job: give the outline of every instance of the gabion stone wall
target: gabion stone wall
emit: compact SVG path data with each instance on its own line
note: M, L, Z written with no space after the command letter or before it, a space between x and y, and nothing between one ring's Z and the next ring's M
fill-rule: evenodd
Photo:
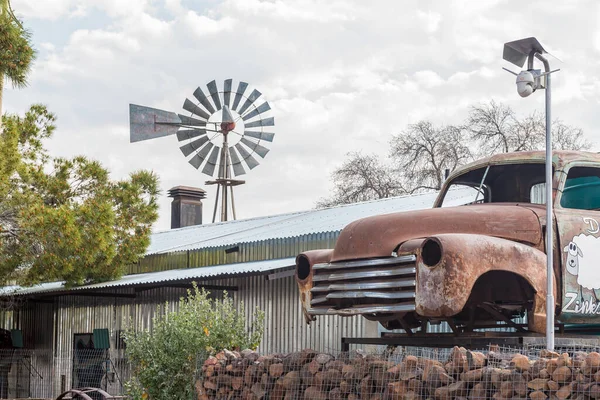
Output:
M596 352L573 351L561 354L543 350L534 356L496 348L483 352L476 352L457 347L451 350L428 357L404 354L369 355L359 351L333 355L306 350L290 354L261 356L249 350L240 353L225 351L207 359L201 367L201 374L196 382L198 399L289 400L297 399L318 400L362 399L375 400L422 400L531 399L535 400L554 399L600 399L600 354Z

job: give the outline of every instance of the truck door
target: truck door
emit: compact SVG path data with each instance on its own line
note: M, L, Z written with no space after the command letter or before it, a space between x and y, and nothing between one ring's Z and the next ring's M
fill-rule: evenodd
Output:
M567 170L567 175L562 192L557 195L557 203L555 207L555 212L558 231L558 242L562 275L562 304L559 319L564 322L577 323L598 322L600 316L600 166L574 165Z

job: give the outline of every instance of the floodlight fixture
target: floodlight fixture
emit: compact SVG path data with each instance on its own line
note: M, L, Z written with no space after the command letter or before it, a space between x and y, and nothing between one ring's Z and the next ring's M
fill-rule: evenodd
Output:
M546 160L545 170L546 182L546 231L547 279L546 312L546 346L548 350L554 350L554 331L555 303L553 291L553 251L554 247L553 232L553 199L552 176L553 172L552 163L551 109L551 74L557 70L551 72L548 60L542 55L548 53L535 37L529 37L504 44L503 59L521 68L524 66L525 61L527 61L527 70L516 73L504 68L507 71L515 75L518 94L522 97L527 97L538 89L545 89ZM535 57L544 64L544 73L533 68Z

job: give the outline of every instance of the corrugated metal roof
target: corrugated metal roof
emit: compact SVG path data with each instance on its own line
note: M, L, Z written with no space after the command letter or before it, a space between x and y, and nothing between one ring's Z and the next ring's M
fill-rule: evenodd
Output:
M233 275L263 273L288 267L293 267L295 263L295 257L288 258L222 265L206 267L172 270L148 273L129 275L113 281L82 286L66 289L63 282L44 283L30 287L10 286L0 288L0 296L21 295L29 295L53 292L73 291L92 290L130 286L134 286L177 281L185 281L193 279L202 279Z
M396 212L432 208L438 192L431 192L416 195L396 197L329 208L305 211L262 217L189 227L154 233L151 238L151 243L147 250L146 254L166 253L260 241L271 239L280 239L326 232L339 232L348 224L360 218ZM447 194L445 204L452 205L464 204L467 198L472 199L472 190L453 190Z

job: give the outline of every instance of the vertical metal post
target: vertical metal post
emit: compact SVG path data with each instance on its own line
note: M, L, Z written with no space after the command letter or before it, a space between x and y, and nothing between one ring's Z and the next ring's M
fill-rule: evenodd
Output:
M546 242L547 264L547 286L546 309L546 346L548 350L553 351L554 347L555 301L553 290L553 253L554 249L553 212L553 173L551 119L551 78L549 62L538 51L534 56L543 62L546 74L545 103L546 150L546 162L545 166L546 178ZM528 66L533 64L533 54L529 55Z
M228 168L227 168L229 164L227 159L228 153L228 132L223 130L223 145L221 157L221 170L223 176L219 176L219 179L228 179ZM221 222L224 222L228 220L228 209L227 211L228 199L227 186L225 182L222 182L220 186L222 190L221 216Z
M546 236L547 268L547 302L546 306L547 322L546 332L547 340L547 350L554 351L554 327L555 305L553 290L553 252L554 248L553 231L553 174L552 151L551 114L551 76L549 73L546 77L545 102L546 114L546 208L546 217L547 221ZM545 69L549 72L549 68Z

